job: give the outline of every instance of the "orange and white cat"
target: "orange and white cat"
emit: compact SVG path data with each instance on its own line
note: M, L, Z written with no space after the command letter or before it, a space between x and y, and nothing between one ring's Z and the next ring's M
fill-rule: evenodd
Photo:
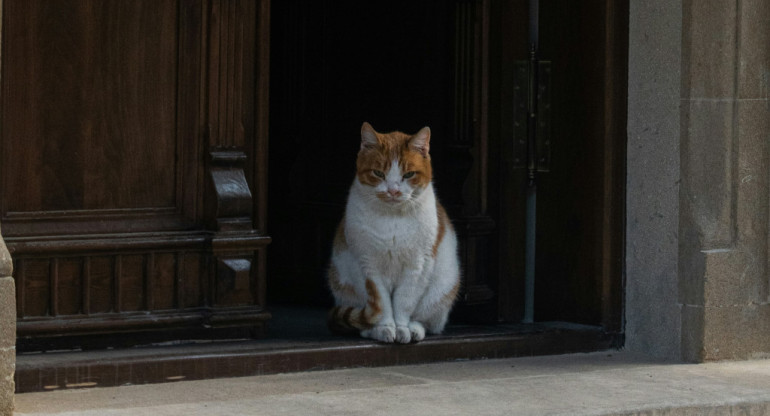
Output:
M361 336L389 343L407 343L421 341L427 332L435 334L443 330L459 289L460 274L456 234L446 213L434 195L430 154L430 129L425 127L412 136L400 132L378 133L366 121L361 127L361 144L357 159L357 172L349 193L345 214L336 232L328 277L328 282L337 304L329 313L329 325L333 332L360 332Z

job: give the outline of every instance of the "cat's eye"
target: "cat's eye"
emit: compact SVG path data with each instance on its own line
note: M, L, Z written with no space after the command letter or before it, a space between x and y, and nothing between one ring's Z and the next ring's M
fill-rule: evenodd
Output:
M385 174L381 171L377 170L373 170L373 174L378 177L381 178L385 178Z
M411 172L407 172L404 176L403 174L403 179L409 179L415 176L416 172L412 171Z

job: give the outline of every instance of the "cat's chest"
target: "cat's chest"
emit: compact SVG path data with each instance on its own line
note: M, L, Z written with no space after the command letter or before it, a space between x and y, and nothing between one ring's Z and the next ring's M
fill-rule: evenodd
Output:
M410 246L422 240L422 236L426 231L424 225L410 218L388 218L386 219L374 219L370 221L372 237L382 245L391 248L396 248L406 246Z
M430 244L433 237L431 231L430 224L426 224L425 221L415 218L384 218L370 217L360 224L361 228L361 241L374 250L396 253L415 253L421 251L420 248Z

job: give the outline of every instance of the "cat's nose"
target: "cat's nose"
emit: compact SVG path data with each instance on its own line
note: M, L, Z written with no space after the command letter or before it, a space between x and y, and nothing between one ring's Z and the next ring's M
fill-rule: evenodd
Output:
M398 189L394 188L390 188L389 187L388 192L391 196L391 197L395 197L394 198L399 196L402 194Z

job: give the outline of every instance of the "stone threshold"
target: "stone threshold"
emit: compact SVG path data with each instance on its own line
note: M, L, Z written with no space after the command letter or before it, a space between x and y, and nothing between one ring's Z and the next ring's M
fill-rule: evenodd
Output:
M17 416L138 416L177 415L193 416L232 415L301 415L336 416L342 414L393 415L507 415L631 416L770 415L770 360L692 364L669 362L625 351L604 351L591 353L504 359L474 360L373 368L359 368L158 384L44 392L17 395Z

